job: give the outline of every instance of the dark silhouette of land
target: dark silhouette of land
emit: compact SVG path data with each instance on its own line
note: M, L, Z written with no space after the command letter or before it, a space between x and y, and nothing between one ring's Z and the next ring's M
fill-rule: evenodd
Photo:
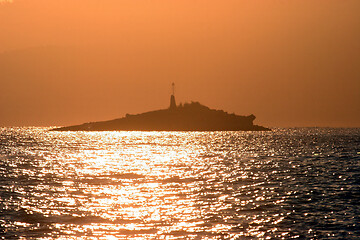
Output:
M77 125L52 129L55 131L110 131L117 130L152 131L240 131L268 131L271 129L252 124L255 118L255 115L243 116L228 113L221 110L217 110L211 109L197 102L187 103L183 105L181 103L178 107L176 104L174 95L171 95L170 106L168 109L164 109L152 111L134 115L128 114L122 118L106 121L85 123L81 125Z

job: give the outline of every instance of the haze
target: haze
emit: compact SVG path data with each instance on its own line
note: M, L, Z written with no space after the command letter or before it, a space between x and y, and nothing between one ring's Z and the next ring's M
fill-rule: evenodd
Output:
M11 1L0 1L0 126L62 126L122 117L127 113L137 113L168 107L172 81L176 84L176 102L197 101L212 108L221 109L241 115L254 114L257 118L254 123L259 125L284 127L307 126L340 127L360 127L360 0L291 0L247 1L237 0L183 0L179 1L159 0L51 0L15 0Z

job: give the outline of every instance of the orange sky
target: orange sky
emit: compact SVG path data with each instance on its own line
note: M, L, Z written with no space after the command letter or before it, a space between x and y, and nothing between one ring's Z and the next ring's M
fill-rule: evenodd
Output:
M168 107L172 82L176 82L176 97L178 102L198 101L210 107L242 115L253 114L257 116L255 124L284 127L305 126L360 127L360 0L354 0L205 0L50 0L22 0L0 1L0 126L44 126L77 124L90 121L106 120L121 117L128 113L136 113Z

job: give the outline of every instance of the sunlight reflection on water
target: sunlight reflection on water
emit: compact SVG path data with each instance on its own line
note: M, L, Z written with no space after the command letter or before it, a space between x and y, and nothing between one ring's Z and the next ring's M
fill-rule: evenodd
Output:
M326 204L346 204L341 199L336 203L325 200L345 190L351 194L359 189L359 182L353 182L359 156L353 144L358 144L359 130L334 130L330 133L323 129L279 129L273 132L51 132L39 128L2 128L1 133L1 227L0 234L6 237L23 236L27 238L56 237L91 238L162 238L173 239L202 237L212 239L251 237L262 238L330 237L336 230L327 229L328 220L301 225L309 219L324 218L324 213L318 206L327 208ZM358 233L354 230L360 226L347 218L360 213L349 204L348 216L339 215L339 210L328 214L328 219L335 219L340 228L346 229L355 240ZM328 167L329 163L333 166L342 157L346 158L335 170ZM360 196L355 194L349 201L357 201ZM321 197L311 191L327 194ZM349 181L342 181L339 174ZM306 204L303 209L300 204Z

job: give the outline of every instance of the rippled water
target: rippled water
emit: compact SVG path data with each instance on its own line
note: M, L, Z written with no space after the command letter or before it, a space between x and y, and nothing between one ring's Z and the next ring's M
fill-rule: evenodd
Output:
M236 239L269 238L360 239L360 129L333 129L323 128L277 129L270 132L50 132L45 128L2 128L0 135L0 237L5 238L36 238L151 239L157 238L174 239Z

